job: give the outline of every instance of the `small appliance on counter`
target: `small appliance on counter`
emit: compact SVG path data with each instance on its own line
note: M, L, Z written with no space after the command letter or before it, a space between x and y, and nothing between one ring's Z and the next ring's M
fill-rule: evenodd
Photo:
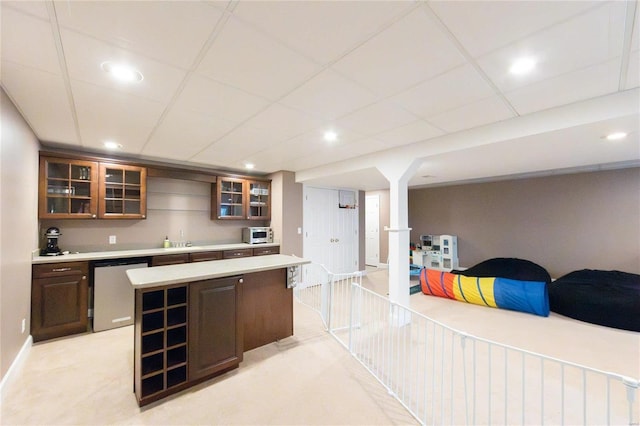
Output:
M46 248L41 249L40 254L42 256L54 256L63 254L58 245L58 239L61 234L59 229L56 227L51 227L46 230L45 235L47 237L47 241Z
M242 242L250 244L273 243L273 230L269 227L244 227L242 234Z

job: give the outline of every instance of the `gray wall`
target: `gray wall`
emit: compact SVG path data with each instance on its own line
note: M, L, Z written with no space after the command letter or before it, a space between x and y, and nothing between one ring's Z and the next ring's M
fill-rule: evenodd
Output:
M412 190L409 191L409 225L412 229L411 241L418 242L420 234L452 234L458 236L458 253L461 266L470 266L492 257L516 257L533 261L546 268L554 278L575 270L586 269L620 270L640 274L640 168L625 169L516 180Z
M37 203L38 155L39 143L31 130L2 89L0 89L1 106L0 113L1 130L0 139L0 372L2 379L29 336L30 324L31 256L31 251L38 245L37 228ZM26 320L25 333L21 332L22 319Z

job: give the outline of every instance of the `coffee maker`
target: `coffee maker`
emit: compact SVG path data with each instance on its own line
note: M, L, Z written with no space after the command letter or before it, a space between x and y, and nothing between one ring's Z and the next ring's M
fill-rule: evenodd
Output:
M47 241L46 248L42 249L40 254L43 256L53 256L63 254L58 246L58 238L61 234L59 229L56 227L51 227L46 230L45 236L47 237Z

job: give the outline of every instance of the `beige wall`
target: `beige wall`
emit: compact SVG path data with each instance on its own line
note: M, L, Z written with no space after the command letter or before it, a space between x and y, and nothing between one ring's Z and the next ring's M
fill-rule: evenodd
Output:
M281 241L281 254L294 255L302 257L303 253L303 238L302 234L298 234L298 228L302 228L303 222L303 185L295 182L295 175L293 172L284 171L273 174L269 177L272 179L272 216L271 225L274 230L274 236Z
M383 230L390 225L390 194L389 190L380 190L378 191L367 191L365 196L375 195L379 195L379 217L380 239L379 244L380 256L379 254L380 263L386 264L389 256L389 244L388 231ZM361 214L365 214L365 210L363 207ZM364 242L361 251L364 253ZM365 227L363 225L362 229L364 234Z
M640 168L626 169L487 183L409 190L409 225L412 229L411 241L418 242L420 234L452 234L458 236L458 252L461 266L470 266L492 257L516 257L533 261L546 268L554 278L575 270L588 269L620 270L640 274Z
M0 141L0 372L2 379L29 336L30 322L31 252L38 245L37 228L37 202L38 154L39 144L35 136L7 96L4 91L0 89L1 106L0 113L1 132ZM22 319L26 319L26 331L21 333Z

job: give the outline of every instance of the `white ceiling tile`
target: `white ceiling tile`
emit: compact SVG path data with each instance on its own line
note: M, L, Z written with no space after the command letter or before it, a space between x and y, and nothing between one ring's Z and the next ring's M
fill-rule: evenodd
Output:
M214 29L222 13L218 10L201 2L151 1L125 1L121 2L103 1L62 1L56 0L55 4L58 21L62 27L70 28L121 47L185 69L190 67Z
M553 78L505 93L505 96L518 112L521 115L598 96L616 91L618 86L618 74L621 61L617 58L610 61Z
M408 88L418 83L464 63L464 58L450 40L439 28L422 8L417 8L389 28L377 35L333 65L332 68L380 95L390 95Z
M331 158L337 158L346 159L368 154L388 149L388 146L376 139L367 137L348 144L339 144L328 148L327 153Z
M27 15L12 9L3 7L1 17L1 43L0 47L3 61L7 61L56 74L61 74L59 62L51 24L47 21Z
M603 62L621 55L624 23L624 2L610 2L569 20L478 59L479 64L492 80L501 90L506 91ZM513 76L508 71L512 61L522 56L534 56L537 61L535 69L525 76Z
M631 51L635 51L640 49L640 5L636 5L636 7L634 20L632 36Z
M448 132L453 132L468 129L486 124L504 120L515 116L511 111L499 97L493 96L446 112L429 117L428 121Z
M325 70L311 80L282 99L280 103L306 112L325 119L335 119L371 103L376 99L374 95L349 80L330 70Z
M71 144L79 144L74 119L69 99L63 80L61 76L7 62L2 62L2 83L12 100L17 104L32 128L41 141Z
M8 8L12 8L45 20L49 21L49 16L46 4L48 2L42 1L37 1L33 0L27 1L22 0L20 1L10 1L4 0L0 2L0 6L2 9L2 14Z
M209 115L191 111L180 110L173 108L165 117L143 149L141 154L166 158L174 158L180 160L188 160L233 129L236 123L228 121L222 118L213 118Z
M438 0L427 3L470 54L475 57L529 36L535 32L542 30L555 23L561 22L601 3L600 1L463 1Z
M61 36L64 47L67 66L70 78L152 100L167 102L171 99L187 73L184 70L158 62L73 31L61 30ZM101 68L101 64L106 61L129 64L143 74L143 80L135 83L123 83L116 81L106 72Z
M321 125L320 120L303 112L277 104L273 104L266 109L250 119L244 124L247 126L267 134L274 135L283 140L295 137Z
M336 125L348 128L365 135L370 135L378 133L408 124L417 118L413 115L395 104L388 102L382 101L363 108L344 117L337 121Z
M190 110L215 117L221 117L238 124L267 107L269 103L266 99L256 96L197 74L192 74L173 107L183 110Z
M427 117L491 96L494 90L480 76L471 65L464 65L420 84L391 98L395 102L412 112L422 117Z
M626 84L624 86L625 89L631 89L640 86L640 50L636 50L630 54L626 80Z
M427 140L437 136L444 135L443 131L422 120L416 120L416 121L394 129L380 133L375 135L375 138L383 142L388 146L401 146L415 142Z
M123 152L130 153L139 153L161 115L164 108L163 103L152 101L81 82L72 80L71 84L78 117L81 136L84 147L102 148L103 141L112 140L123 145Z
M202 60L197 71L202 74L249 92L275 100L291 90L310 77L319 70L320 66L301 55L287 48L277 41L266 37L234 18L230 18L219 35Z
M414 6L413 2L405 1L382 1L368 2L346 1L341 2L331 1L300 1L296 2L239 2L234 11L234 15L271 35L312 59L322 64L330 62L368 38L389 22L393 22L399 14Z

